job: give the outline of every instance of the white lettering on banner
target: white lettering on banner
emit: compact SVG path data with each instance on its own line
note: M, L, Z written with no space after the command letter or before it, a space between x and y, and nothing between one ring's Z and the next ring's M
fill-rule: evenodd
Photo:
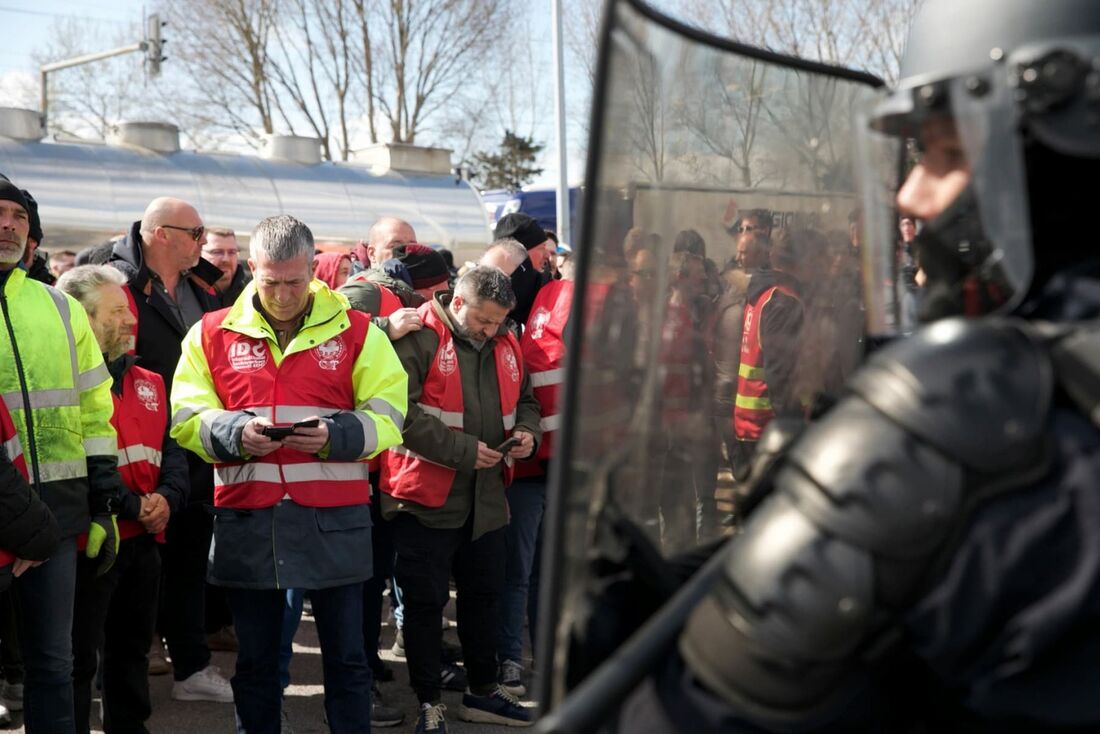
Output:
M147 410L155 412L159 409L159 397L155 385L151 381L144 379L139 379L135 381L135 390L138 398L141 403Z
M509 375L513 382L519 383L520 379L520 374L516 358L514 352L510 349L506 349L504 358L505 360L505 365L508 370Z
M452 339L448 339L444 348L439 351L438 364L438 368L443 375L451 375L457 368L457 357Z
M341 336L337 336L310 350L321 369L335 371L347 355L348 351Z
M232 342L228 347L228 357L231 368L239 372L248 373L258 371L267 365L267 351L265 342L247 339L242 339Z

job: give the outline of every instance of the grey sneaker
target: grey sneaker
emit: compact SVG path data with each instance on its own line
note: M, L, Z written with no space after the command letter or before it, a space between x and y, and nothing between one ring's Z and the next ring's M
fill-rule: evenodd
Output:
M499 681L501 686L512 695L518 697L524 696L527 692L527 688L523 682L523 666L517 661L505 659L500 666L500 674Z
M22 683L10 683L5 681L0 687L0 699L8 711L17 712L23 710L23 703L24 687Z
M396 708L384 705L381 693L377 685L372 685L372 698L371 721L372 727L385 728L398 726L404 722L405 714Z

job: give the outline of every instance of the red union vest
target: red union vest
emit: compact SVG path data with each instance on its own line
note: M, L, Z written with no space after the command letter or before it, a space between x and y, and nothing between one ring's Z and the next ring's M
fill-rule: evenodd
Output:
M691 308L685 304L668 303L661 331L660 356L660 367L662 375L661 416L664 426L675 428L697 412L693 408L699 401L699 389L695 375L703 355L700 349L699 329L695 323Z
M777 292L797 299L797 294L785 286L777 285L764 290L753 303L746 304L744 313L741 355L733 415L734 431L738 440L756 441L775 414L768 393L765 375L762 343L760 339L760 323L764 308Z
M540 405L542 417L539 424L544 433L535 459L547 462L553 455L555 436L561 425L559 410L560 392L565 370L564 365L565 352L564 331L569 319L574 291L573 281L553 280L540 289L532 305L529 318L520 340L524 362L529 372L534 394ZM523 461L516 464L516 476L541 476L543 472L538 461Z
M24 478L29 481L29 475L16 428L4 402L0 399L0 442L7 457ZM4 549L0 549L0 568L11 565L15 559L14 554Z
M115 409L110 422L118 435L118 468L126 487L136 494L146 495L154 492L159 482L164 434L168 419L168 401L162 377L158 374L135 365L129 368L123 378L122 396L113 395ZM119 519L118 524L121 540L144 534L144 527L136 520ZM157 542L164 542L163 532L157 536Z
M423 384L419 404L423 411L438 418L452 430L462 432L464 411L462 382L451 330L436 313L431 300L418 307L418 313L424 326L433 330L440 340ZM381 490L397 499L407 500L426 507L440 507L445 503L456 474L454 469L435 463L400 445L385 451L380 484ZM522 373L522 354L519 343L510 332L494 339L493 348L505 435L510 436L515 426L516 410L521 393ZM504 462L504 483L506 487L512 482L513 470L509 461Z
M289 354L276 366L268 340L248 336L221 326L230 309L204 314L202 322L202 346L218 397L226 411L247 411L270 420L277 425L293 423L314 415L324 416L342 410L356 409L352 368L365 340L370 323L367 315L352 310L344 313L349 325L341 334L311 348ZM215 463L214 506L251 510L273 506L286 496L302 506L335 507L369 503L370 491L366 462L322 461L316 456L284 447L255 460Z
M382 317L387 317L397 310L403 307L402 303L396 295L386 287L379 283L375 283L380 295L380 302L377 314L371 314ZM369 472L376 472L380 470L381 466L381 454L371 459L367 462ZM364 277L359 280L366 280Z

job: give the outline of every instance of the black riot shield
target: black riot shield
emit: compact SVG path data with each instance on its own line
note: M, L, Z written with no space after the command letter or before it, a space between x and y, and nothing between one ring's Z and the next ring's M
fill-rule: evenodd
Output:
M704 561L736 527L737 512L752 501L749 477L765 430L778 419L798 427L839 391L863 354L864 317L860 294L861 215L855 192L852 134L860 110L880 82L872 76L795 59L712 37L666 18L637 0L611 0L606 9L592 117L586 189L561 414L564 421L550 479L537 645L544 730L592 731L612 718L618 701L672 643ZM563 704L585 696L581 718L555 718Z

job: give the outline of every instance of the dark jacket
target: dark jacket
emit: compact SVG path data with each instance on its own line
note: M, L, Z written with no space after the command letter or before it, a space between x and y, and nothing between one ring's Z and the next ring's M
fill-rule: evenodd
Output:
M796 390L795 377L802 346L803 305L799 299L777 291L768 303L760 318L760 335L768 393L776 415L800 415L804 412ZM784 286L796 294L801 292L801 285L795 278L781 271L768 269L756 271L751 277L746 294L746 304L753 304L765 291L774 286Z
M453 294L437 293L432 306L452 331L463 388L464 415L462 432L450 430L440 419L423 412L418 403L426 376L439 345L439 338L431 328L425 328L408 334L395 342L394 347L408 375L409 403L403 430L404 445L432 461L455 470L456 474L445 504L438 508L428 508L382 495L382 508L387 520L402 511L412 513L425 526L435 528L461 528L472 511L474 517L472 535L474 539L509 523L501 466L475 471L478 440L492 447L499 445L505 438L493 345L487 342L480 350L467 339L453 333L453 323L447 308ZM539 404L534 396L529 374L524 368L515 428L534 435L536 452L541 437Z
M165 497L169 505L170 511L174 513L186 504L190 486L186 452L169 436L170 419L164 430L161 452L161 462L158 483L155 492ZM113 380L112 393L121 398L125 374L139 359L132 355L124 355L107 366ZM140 496L131 489L130 493L124 493L121 499L120 517L128 519L137 519L140 509Z
M218 302L222 308L227 308L233 305L246 286L252 279L251 271L245 264L239 263L232 279L228 287L225 291L217 293Z
M59 527L51 511L32 489L4 452L0 449L0 546L9 551L19 558L38 561L46 560L56 550L61 536ZM9 585L11 568L0 571L0 590Z
M164 379L166 390L170 395L174 373L181 354L181 341L192 324L181 323L167 299L153 287L153 275L144 262L141 246L140 222L135 222L126 238L115 245L109 263L125 274L138 311L136 350L143 367L157 373ZM218 310L221 306L216 292L211 285L221 276L221 270L201 257L186 279L203 312ZM192 491L190 497L191 502L210 502L213 490L213 473L210 465L188 452Z
M47 257L43 254L41 250L36 250L30 266L26 268L28 277L51 286L55 284L57 280L50 270Z

